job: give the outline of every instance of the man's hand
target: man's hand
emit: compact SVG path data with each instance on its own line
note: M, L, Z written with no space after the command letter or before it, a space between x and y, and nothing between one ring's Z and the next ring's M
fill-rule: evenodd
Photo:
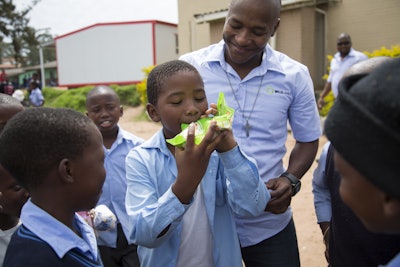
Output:
M325 103L324 99L323 98L319 98L317 102L318 109L322 109L324 107Z
M292 196L292 187L290 181L285 177L281 177L277 178L273 178L266 183L267 189L271 190L270 192L271 200L269 201L265 210L266 211L276 214L284 213L290 205Z

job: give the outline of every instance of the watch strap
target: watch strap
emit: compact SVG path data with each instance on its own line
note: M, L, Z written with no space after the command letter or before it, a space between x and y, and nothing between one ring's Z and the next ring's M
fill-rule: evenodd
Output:
M298 178L292 174L288 172L285 172L280 175L287 178L291 181L292 184L296 184L301 181Z
M300 190L301 185L301 181L297 177L292 174L288 172L285 172L281 174L282 177L286 177L291 183L292 187L292 196L296 195Z

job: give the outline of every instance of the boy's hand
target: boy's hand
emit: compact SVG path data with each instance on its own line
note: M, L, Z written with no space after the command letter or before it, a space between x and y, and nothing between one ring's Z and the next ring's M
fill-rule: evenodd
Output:
M210 115L215 115L213 116L217 115L218 111L217 108L217 104L213 103L211 103L210 106L210 108L206 110L204 115L201 116L201 118L208 117Z
M217 145L221 142L223 135L216 135L217 127L214 122L212 122L209 129L201 143L199 145L195 145L194 139L195 135L195 127L194 123L189 124L188 133L186 144L184 148L175 147L175 155L178 172L176 180L172 186L172 190L182 203L189 203L192 198L195 191L206 171L211 154L215 150Z
M218 126L217 129L217 134L222 137L221 142L217 145L216 150L221 153L224 152L228 151L232 149L237 145L236 140L235 140L231 129L223 129L221 130Z
M216 150L219 152L224 152L228 151L232 149L236 146L236 142L235 140L231 129L220 129L217 125L216 127L216 132L218 135L222 135L222 138L220 143L216 146ZM202 117L205 117L211 115L217 115L218 111L217 108L217 104L213 103L211 103L209 108Z

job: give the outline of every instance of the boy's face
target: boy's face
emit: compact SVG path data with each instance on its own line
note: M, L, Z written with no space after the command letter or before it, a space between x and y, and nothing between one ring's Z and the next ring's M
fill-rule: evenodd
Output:
M335 152L334 157L335 166L341 176L340 190L340 194L343 200L361 220L368 230L375 232L385 232L386 223L384 217L384 212L383 203L385 203L386 194L371 183L359 172L346 161L339 153Z
M208 107L208 103L204 89L204 84L199 74L191 71L180 71L169 78L163 85L159 93L156 106L148 105L148 112L153 121L161 121L163 128L165 138L172 138L176 135L181 132L181 124L195 122L204 114Z
M1 104L0 107L0 134L8 121L17 113L23 110L23 109L22 105L6 104Z
M123 109L117 97L114 94L107 92L92 95L87 101L87 106L86 104L87 111L87 115L95 124L98 128L102 134L113 130L116 128L120 118L123 114Z
M0 210L0 214L3 214L14 217L19 217L22 207L25 203L29 197L29 193L25 189L21 187L8 171L4 169L2 165L0 165L0 193L1 191L0 200L0 206L2 207Z
M94 125L89 128L90 141L85 148L81 156L71 161L73 175L75 183L73 191L74 197L78 202L76 209L85 210L89 210L95 206L99 199L106 174L104 166L104 154L102 137L98 129Z

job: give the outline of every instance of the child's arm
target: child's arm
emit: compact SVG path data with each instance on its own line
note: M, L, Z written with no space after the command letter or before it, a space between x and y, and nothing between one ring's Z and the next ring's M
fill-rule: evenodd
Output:
M175 195L171 192L171 185L175 179L174 175L164 163L165 155L161 153L152 153L155 149L145 149L135 148L128 153L126 160L126 168L127 188L125 202L126 209L129 219L129 231L128 242L147 247L157 247L169 239L179 224L185 211L190 205L183 205Z
M259 174L257 165L255 160L245 155L237 145L234 148L223 153L219 153L219 156L224 166L222 173L223 177L226 179L227 193L228 201L234 213L240 217L246 217L257 216L263 213L270 198L270 194Z
M198 145L194 145L194 127L189 130L189 137L185 148L181 150L176 149L176 157L177 177L171 172L163 161L167 157L162 153L147 153L156 149L144 149L136 148L130 151L126 159L127 192L126 193L126 209L129 216L129 225L131 225L129 236L129 242L148 247L158 247L171 237L180 223L185 212L190 205L194 193L206 170L211 153L215 150L215 146L221 139L221 137L214 137L216 129L214 122L202 142Z

